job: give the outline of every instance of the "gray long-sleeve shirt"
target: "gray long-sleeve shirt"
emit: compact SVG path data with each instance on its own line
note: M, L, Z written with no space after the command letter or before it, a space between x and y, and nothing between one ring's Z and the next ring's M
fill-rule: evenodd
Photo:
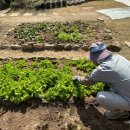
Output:
M105 60L103 61L102 62L92 73L92 74L88 77L94 81L101 81L109 84L110 87L115 91L125 98L130 102L130 61L129 61L122 56L121 56L117 54L116 54L112 56L111 56Z

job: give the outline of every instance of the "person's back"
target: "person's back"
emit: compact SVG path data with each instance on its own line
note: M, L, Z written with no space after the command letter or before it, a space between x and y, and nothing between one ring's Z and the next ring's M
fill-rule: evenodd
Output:
M103 43L99 42L97 43L93 43L90 47L90 57L89 59L96 65L98 66L96 68L89 76L85 77L75 76L73 79L73 81L77 81L82 84L87 85L89 85L95 82L99 82L100 81L108 84L113 90L111 91L101 91L97 93L97 102L105 108L106 110L104 113L104 115L108 118L114 119L121 118L126 118L129 116L130 106L130 61L129 61L122 56L118 55L119 54L112 55L112 54L106 47Z
M108 83L109 83L109 84L113 89L114 90L123 96L127 97L127 99L129 98L130 98L130 67L130 61L129 61L123 57L117 54L116 54L112 56L107 60L101 63L99 67L101 72L99 72L99 76L97 75L98 78L96 79L98 80L100 76L100 81L102 81ZM130 99L128 101L130 102Z

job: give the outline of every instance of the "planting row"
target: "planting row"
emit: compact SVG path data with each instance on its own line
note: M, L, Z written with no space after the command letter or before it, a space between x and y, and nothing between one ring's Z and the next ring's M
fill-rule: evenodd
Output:
M84 71L86 73L82 73L82 75L87 75L93 70L95 66L90 62L85 59L71 61L69 60L47 60L49 59L42 60L26 61L22 59L16 61L10 60L5 62L1 62L0 65L0 96L2 100L4 100L12 102L18 104L27 100L31 98L39 98L46 102L58 100L59 101L68 101L70 97L83 98L87 95L94 94L101 90L103 90L103 84L101 83L96 83L95 85L87 87L77 83L73 83L72 78L74 74L76 74L77 69Z
M82 21L78 20L80 21L68 22L46 22L31 24L28 23L19 25L15 27L16 28L12 30L7 33L6 43L10 43L20 45L31 43L36 44L40 44L45 43L50 44L54 44L55 46L59 44L65 44L63 45L70 44L71 46L78 45L79 45L83 47L85 45L90 45L93 41L97 41L98 40L108 42L109 40L110 44L113 40L113 37L110 29L107 28L103 22L99 21L92 21L84 20Z

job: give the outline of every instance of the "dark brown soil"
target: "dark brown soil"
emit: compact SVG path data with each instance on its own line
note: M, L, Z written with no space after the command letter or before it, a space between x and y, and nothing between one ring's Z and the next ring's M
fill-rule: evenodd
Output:
M124 122L129 120L108 120L102 115L103 109L102 107L98 106L95 101L95 98L91 96L92 97L88 97L83 101L75 100L71 100L68 104L56 103L46 104L42 104L42 100L34 99L20 105L15 105L7 103L1 103L0 124L0 130L130 130L130 129L129 125L128 125Z

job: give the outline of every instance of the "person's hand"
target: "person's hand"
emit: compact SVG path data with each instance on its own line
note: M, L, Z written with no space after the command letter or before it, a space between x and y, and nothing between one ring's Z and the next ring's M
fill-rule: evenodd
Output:
M77 83L78 81L78 76L73 76L73 80L72 78L73 82Z

